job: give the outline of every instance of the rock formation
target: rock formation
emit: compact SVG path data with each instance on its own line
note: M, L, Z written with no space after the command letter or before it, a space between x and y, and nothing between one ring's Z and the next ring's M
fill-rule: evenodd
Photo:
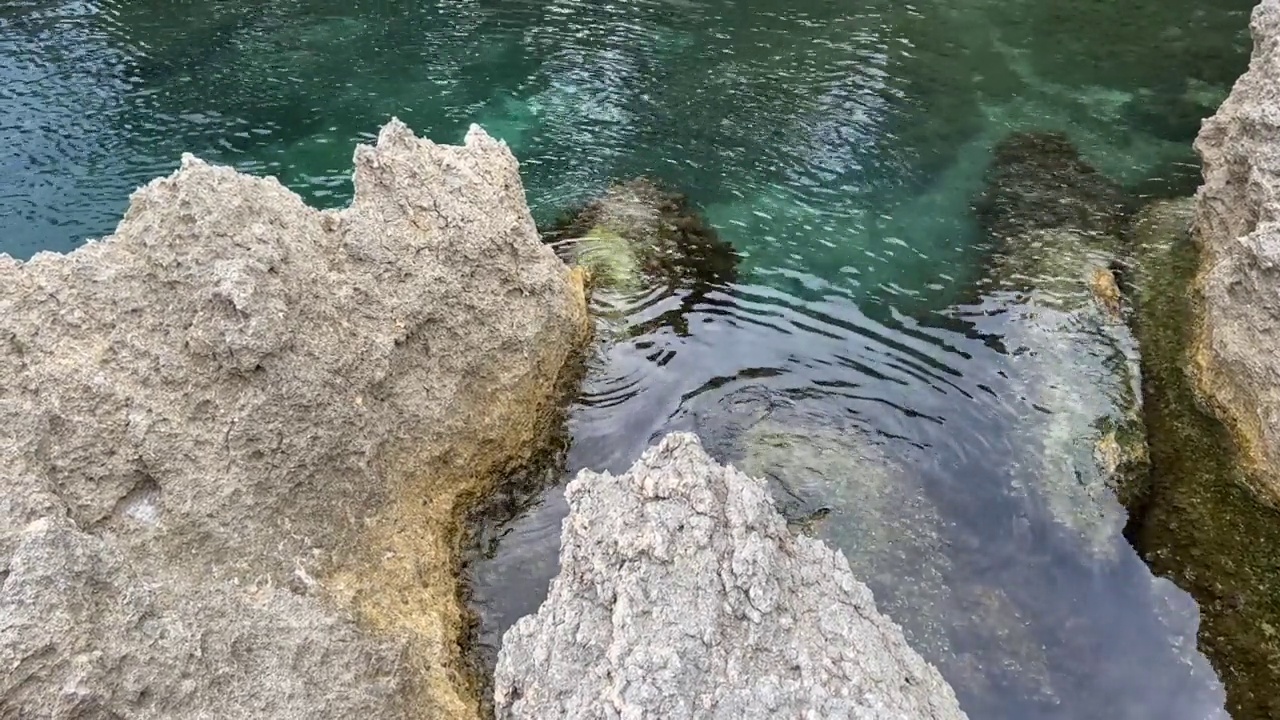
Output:
M1199 316L1191 356L1197 388L1206 401L1231 429L1256 493L1270 503L1280 503L1280 347L1275 338L1280 326L1280 167L1280 118L1275 110L1280 100L1280 1L1262 0L1253 11L1251 25L1254 47L1248 71L1240 77L1216 114L1204 122L1195 146L1202 159L1204 183L1198 193L1194 235L1203 255L1194 287L1199 301Z
M774 498L798 498L807 505L818 504L825 512L806 532L844 554L856 576L874 589L879 609L901 625L912 648L941 670L971 711L979 714L999 703L997 688L1013 688L1026 703L1058 704L1044 643L1003 588L966 573L978 546L976 538L963 535L935 505L922 481L864 430L822 413L805 411L777 396L737 439L736 465L749 475L767 478L784 488Z
M461 517L475 497L540 448L587 330L582 282L540 242L524 198L516 160L505 146L473 127L462 147L435 146L392 119L373 146L355 150L354 202L344 211L316 211L273 179L252 178L184 155L181 169L138 190L115 234L65 255L39 254L24 264L0 255L0 703L2 717L467 718L477 713L458 651L465 618L455 581Z
M986 187L975 203L975 210L987 235L1007 246L1037 231L1066 229L1100 239L1117 235L1122 228L1129 204L1120 188L1083 160L1066 135L1060 132L1014 132L995 145L986 180Z
M791 534L763 482L710 460L693 434L673 433L651 448L622 477L583 471L566 488L571 511L563 526L561 568L540 611L522 619L506 633L494 680L497 718L714 717L718 718L835 717L924 719L965 717L941 675L909 648L899 628L876 610L870 591L852 575L844 556L814 539Z
M1280 638L1266 629L1280 627L1280 570L1275 561L1275 549L1280 546L1280 514L1259 502L1246 486L1227 431L1215 417L1202 409L1187 371L1188 349L1194 333L1194 304L1186 289L1197 271L1199 254L1190 237L1196 202L1188 200L1154 202L1137 216L1130 236L1135 255L1132 289L1136 302L1134 325L1142 350L1143 409L1150 440L1151 479L1149 492L1129 503L1131 517L1126 534L1154 572L1169 578L1193 596L1200 609L1200 646L1224 682L1231 716L1240 720L1280 717Z
M683 312L665 313L642 324L628 325L631 315L654 300L654 293L687 293L682 306L690 307L710 289L733 283L737 277L738 254L704 219L683 195L666 190L648 178L639 177L609 186L601 196L579 208L565 213L543 236L569 265L585 270L596 336L603 341L630 337L654 330L658 324L671 324L682 334L687 333L687 323ZM595 345L600 354L607 350L607 341Z
M1018 431L1025 436L1026 457L1014 458L1029 488L1063 524L1075 530L1096 553L1108 554L1118 547L1125 516L1120 503L1129 493L1140 492L1148 461L1141 421L1137 345L1125 322L1126 313L1113 269L1129 262L1121 240L1130 204L1120 188L1085 162L1061 132L1015 133L997 145L985 188L974 209L992 244L991 292L980 301L991 306L985 313L1006 316L999 330L1010 354L1011 378L1027 409Z
M608 187L603 195L563 218L547 235L548 242L565 248L571 261L590 270L593 283L621 292L635 291L648 281L675 284L704 283L726 284L736 280L737 255L730 244L723 240L689 205L685 197L665 190L647 178L641 177Z

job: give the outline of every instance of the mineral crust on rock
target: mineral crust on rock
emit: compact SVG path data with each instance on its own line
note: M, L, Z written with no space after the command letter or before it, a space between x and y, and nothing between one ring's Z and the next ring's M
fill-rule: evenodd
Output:
M1204 123L1195 145L1202 161L1204 182L1198 193L1193 234L1202 251L1201 267L1195 283L1199 315L1191 357L1197 388L1212 409L1231 427L1256 493L1269 503L1280 504L1280 191L1280 33L1280 0L1263 0L1254 9L1250 26L1254 45L1248 71L1238 79L1225 103Z
M316 211L273 178L255 178L184 155L181 169L138 190L115 234L65 255L42 253L23 263L0 255L0 718L466 718L478 712L458 655L464 616L456 581L460 517L474 497L535 451L556 416L558 395L588 332L582 283L538 238L511 151L474 126L461 147L433 145L393 118L373 146L355 150L354 199L343 211Z
M908 646L900 629L877 611L870 591L854 577L844 556L817 540L793 533L776 509L764 482L712 461L693 434L673 433L646 451L624 476L582 471L566 488L571 511L563 526L561 568L540 611L517 622L505 636L496 671L495 700L497 718L759 718L826 717L918 720L964 717L951 690L936 670Z

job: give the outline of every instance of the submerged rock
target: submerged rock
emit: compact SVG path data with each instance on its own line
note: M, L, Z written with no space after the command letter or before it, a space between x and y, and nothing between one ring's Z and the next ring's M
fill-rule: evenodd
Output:
M344 211L316 211L272 178L253 178L185 155L180 170L137 191L115 234L63 256L42 252L24 264L0 255L0 577L0 715L7 717L475 717L477 709L458 650L465 617L456 581L461 514L508 470L538 452L587 329L582 283L539 239L525 200L516 160L505 146L473 126L463 147L435 146L393 119L372 146L355 150L354 200Z
M1125 322L1126 313L1114 272L1129 261L1121 240L1129 204L1120 188L1084 162L1061 133L1016 133L997 145L986 188L974 208L992 242L991 284L982 304L1005 316L1003 344L1010 350L1011 378L1027 409L1019 426L1026 452L1013 460L1027 486L1023 489L1100 556L1116 550L1126 517L1119 497L1139 491L1146 472L1147 454L1141 420L1137 345Z
M638 291L645 286L661 283L678 286L693 284L729 284L736 280L738 256L730 244L722 239L689 204L685 197L665 190L649 179L641 177L610 186L601 197L563 218L547 235L547 240L566 252L568 260L587 269L593 286L620 292Z
M1119 235L1129 210L1129 204L1121 188L1083 160L1066 135L1057 131L1015 132L995 145L983 192L975 202L975 211L987 235L1006 247L1015 246L1034 232L1066 229L1101 241Z
M497 666L495 700L497 718L698 717L751 718L779 717L964 718L952 691L937 672L908 647L900 629L877 611L870 591L854 577L844 557L821 542L789 532L763 482L710 460L695 435L675 432L645 452L626 474L619 476L582 471L566 488L571 510L564 524L560 572L538 614L523 618L507 632Z
M1195 144L1203 165L1204 183L1197 196L1195 237L1203 252L1194 288L1200 303L1191 355L1196 387L1210 407L1232 429L1236 448L1248 470L1248 478L1261 499L1280 506L1280 343L1276 339L1280 324L1280 227L1276 224L1280 203L1280 120L1274 111L1280 99L1280 1L1264 0L1254 9L1251 25L1254 47L1248 71L1238 79L1225 103L1203 125Z
M655 330L658 325L671 324L680 334L687 334L687 322L682 312L667 313L642 323L628 324L637 310L653 303L656 293L688 292L692 302L710 289L727 286L737 279L738 254L691 206L684 196L665 190L647 178L641 177L610 186L601 197L565 215L543 236L570 265L585 271L597 343L596 365L604 362L599 356L608 350L608 341L637 336Z

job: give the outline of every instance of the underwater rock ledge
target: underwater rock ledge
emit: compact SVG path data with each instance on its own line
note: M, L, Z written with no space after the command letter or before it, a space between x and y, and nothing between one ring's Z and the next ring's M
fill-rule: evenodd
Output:
M908 645L901 629L876 609L870 590L854 577L844 556L821 541L791 532L763 481L712 460L692 433L671 433L647 450L623 476L583 471L565 489L571 511L563 525L560 571L538 613L521 619L505 634L495 675L496 718L592 718L633 717L692 718L853 717L934 720L966 718L949 684Z
M1193 200L1153 203L1135 219L1130 235L1135 251L1136 329L1141 349L1144 405L1151 455L1149 494L1131 507L1126 535L1153 570L1191 593L1201 609L1200 645L1226 686L1228 711L1238 720L1280 718L1280 565L1276 560L1280 543L1280 311L1280 114L1280 0L1262 0L1253 10L1250 26L1254 46L1249 66L1215 115L1204 121L1195 146L1202 160L1203 183Z
M314 210L273 178L255 178L184 155L181 169L138 190L114 235L63 255L42 252L24 263L0 255L0 668L0 717L468 718L480 711L460 657L465 615L457 580L463 513L512 467L527 462L553 427L589 329L582 281L540 241L528 208L516 160L507 147L473 126L462 146L434 145L392 118L372 146L355 149L354 201L343 211Z

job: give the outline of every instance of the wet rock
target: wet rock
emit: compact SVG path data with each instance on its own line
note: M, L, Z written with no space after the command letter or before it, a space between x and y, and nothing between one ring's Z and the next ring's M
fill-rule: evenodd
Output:
M684 196L665 190L647 178L641 177L610 186L603 195L575 211L568 212L543 236L568 264L585 271L596 338L596 354L588 362L590 368L602 364L610 342L651 332L668 325L681 335L689 333L685 310L696 305L708 292L735 282L739 256L728 242L721 239ZM684 294L680 308L639 322L632 322L637 310L651 304L659 293L669 295Z
M572 511L564 523L560 572L538 614L521 619L505 636L495 677L497 718L694 717L756 718L813 715L828 717L963 718L951 688L908 646L899 628L877 611L870 591L854 578L844 557L819 541L793 534L776 511L763 482L710 460L695 435L676 432L645 452L626 474L618 476L583 471L566 489Z
M1137 344L1128 327L1116 273L1130 262L1122 240L1130 202L1118 186L1083 161L1064 134L1052 132L1016 133L997 145L984 192L975 203L975 210L992 243L991 280L981 304L1005 317L1002 342L1010 351L1010 376L1025 408L1019 429L1025 454L1013 460L1025 481L1023 490L1101 556L1115 552L1126 517L1118 497L1141 491L1148 462L1141 419Z
M1134 324L1142 349L1143 407L1150 440L1151 480L1147 493L1128 504L1132 517L1126 534L1154 572L1169 578L1192 595L1200 609L1199 643L1226 686L1228 711L1237 719L1280 717L1280 635L1275 630L1280 627L1280 567L1276 562L1276 548L1280 546L1280 513L1260 501L1249 488L1231 434L1198 400L1188 354L1196 335L1197 299L1188 290L1197 272L1204 272L1204 254L1192 240L1193 225L1204 211L1198 200L1155 202L1137 215L1131 235L1135 256L1132 291L1136 297Z
M1274 339L1280 323L1280 228L1275 224L1280 202L1274 198L1280 187L1280 120L1274 112L1280 95L1280 2L1265 0L1254 9L1251 25L1254 48L1249 70L1241 76L1216 114L1205 122L1195 145L1203 164L1204 183L1197 196L1195 235L1203 253L1194 287L1201 304L1191 356L1196 385L1203 398L1230 427L1254 490L1269 503L1280 503L1280 347Z
M601 197L565 217L546 234L548 241L565 251L569 260L589 270L593 285L622 292L635 291L649 285L729 284L736 280L738 256L730 244L722 239L689 204L685 197L665 190L649 179L641 177L610 186Z
M505 472L538 451L587 330L582 283L538 238L511 152L475 127L462 147L435 146L392 119L373 146L355 150L354 202L344 211L316 211L280 184L184 156L181 169L138 190L115 234L65 255L40 253L24 264L0 255L0 588L0 715L7 717L475 717L477 710L457 651L464 624L456 579L460 515Z

